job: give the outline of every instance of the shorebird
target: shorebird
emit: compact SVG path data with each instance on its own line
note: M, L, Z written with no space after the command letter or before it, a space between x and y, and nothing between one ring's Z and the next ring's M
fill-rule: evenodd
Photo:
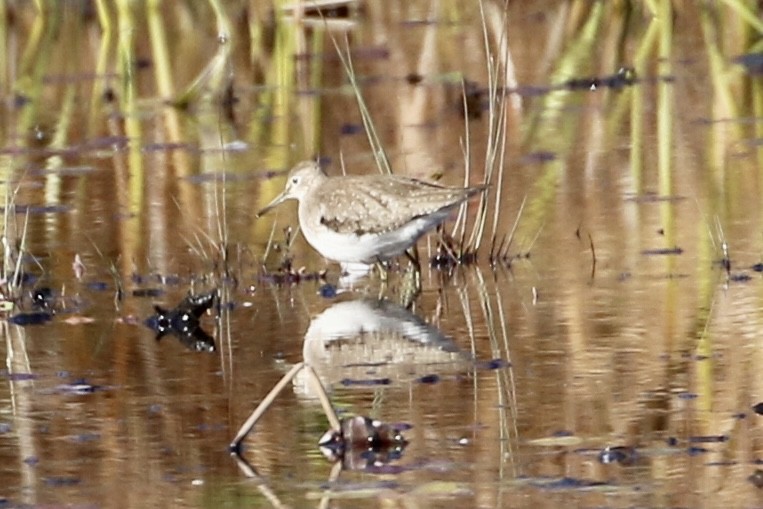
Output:
M328 177L315 161L306 161L298 164L289 172L284 189L275 199L257 213L257 218L284 201L294 199L298 201L298 217L301 230L308 243L325 258L339 262L372 264L388 260L406 252L425 233L444 221L455 207L486 189L486 186L466 187L448 187L407 177L390 175L346 176Z

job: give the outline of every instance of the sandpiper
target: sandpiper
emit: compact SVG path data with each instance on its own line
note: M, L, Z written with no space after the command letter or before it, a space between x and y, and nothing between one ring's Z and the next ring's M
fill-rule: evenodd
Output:
M314 160L298 163L289 173L284 190L269 204L257 213L257 218L285 200L295 199L299 202L298 217L301 229L308 243L326 258L343 263L360 263L371 264L390 259L403 253L428 231L445 220L452 209L471 197L485 190L484 186L460 188L443 186L411 178L390 175L346 176L328 177Z

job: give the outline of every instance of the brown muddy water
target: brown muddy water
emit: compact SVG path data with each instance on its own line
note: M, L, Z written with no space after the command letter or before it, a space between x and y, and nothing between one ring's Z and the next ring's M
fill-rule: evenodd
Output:
M264 2L5 2L1 8L0 161L5 206L2 347L6 362L0 373L0 508L13 507L761 507L763 396L763 306L762 93L759 73L761 28L757 2L551 1L393 1L348 4L328 10L325 18ZM406 308L407 279L397 269L384 285L377 273L347 283L338 265L321 259L299 236L293 203L257 220L254 213L283 188L283 171L299 160L321 156L330 174L377 172L354 90L359 91L395 172L459 185L469 160L469 182L476 185L493 167L487 226L475 263L444 270L423 267L421 294ZM243 444L243 464L229 455L228 444L256 405L292 365L304 360L315 368L340 416L365 415L401 428L409 445L375 459L363 453L334 465L316 445L329 424L312 388L301 375L278 397ZM199 320L203 339L214 342L214 352L195 351L171 333L159 339L145 324L157 305L169 311L186 297L218 290L222 298ZM490 263L491 240L512 233L498 263ZM432 255L438 237L430 235L418 245L422 258ZM357 87L353 87L336 47L349 53ZM285 256L298 276L282 282ZM325 281L308 277L326 269ZM478 207L468 207L470 225Z

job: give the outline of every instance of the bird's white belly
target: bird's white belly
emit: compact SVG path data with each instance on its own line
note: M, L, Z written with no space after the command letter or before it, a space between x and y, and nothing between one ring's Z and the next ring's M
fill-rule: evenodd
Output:
M433 214L429 216L418 218L395 230L377 234L368 233L359 235L352 233L339 233L321 224L313 223L313 227L303 229L303 234L308 242L323 256L334 261L360 263L373 263L379 260L385 260L402 254L406 249L414 244L425 232L443 219L446 215Z

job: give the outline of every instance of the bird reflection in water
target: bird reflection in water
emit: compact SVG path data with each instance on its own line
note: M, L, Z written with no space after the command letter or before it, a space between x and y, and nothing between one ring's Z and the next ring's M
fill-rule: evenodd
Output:
M367 386L382 382L386 385L410 381L433 369L443 370L463 368L469 360L468 356L461 352L450 338L405 308L384 300L353 300L336 303L312 320L305 335L303 350L304 360L293 367L266 396L243 425L230 445L230 449L243 471L249 475L257 474L240 455L242 442L281 391L293 381L297 392L304 396L318 398L332 428L321 438L318 444L325 456L340 465L340 469L375 470L400 457L407 443L399 426L391 425L360 416L339 420L325 389L335 384Z

